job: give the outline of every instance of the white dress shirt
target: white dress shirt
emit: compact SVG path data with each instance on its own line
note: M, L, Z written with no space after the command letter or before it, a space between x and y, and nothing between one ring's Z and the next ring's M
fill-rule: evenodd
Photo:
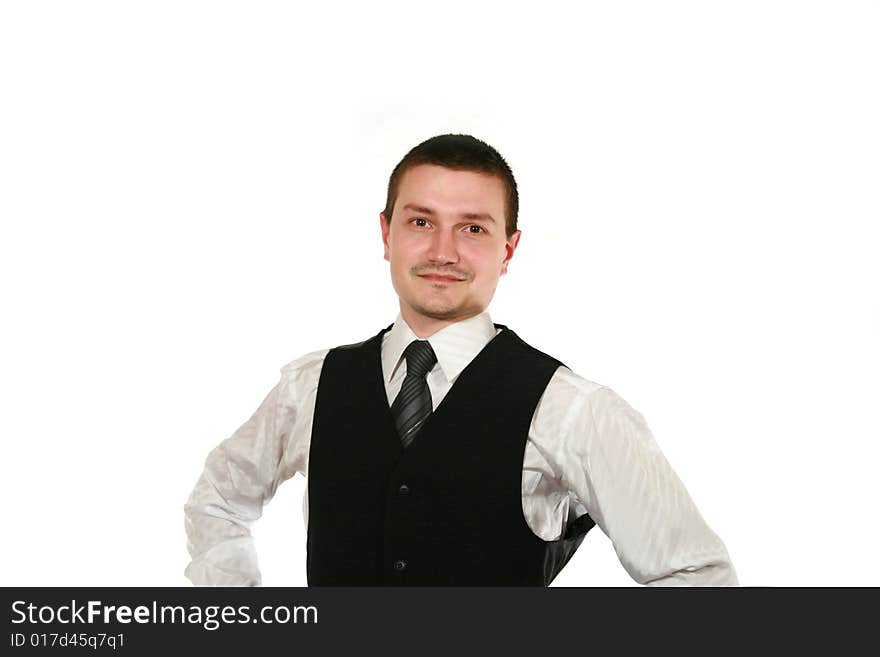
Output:
M611 541L622 565L637 583L658 586L737 586L737 577L724 544L704 521L685 488L661 452L641 414L609 388L576 375L567 367L559 367L551 378L534 412L524 453L522 492L523 513L534 534L549 542L561 536L568 522L587 512ZM280 484L299 472L308 477L308 459L317 389L326 349L304 355L281 368L281 378L249 420L208 454L203 472L184 508L190 562L184 573L196 585L260 585L261 578L250 528ZM426 377L435 410L465 367L501 329L496 329L487 311L446 327L427 338L438 360ZM389 407L399 391L407 370L403 350L417 337L399 314L391 330L382 335L381 360ZM308 527L308 486L303 501L304 524Z

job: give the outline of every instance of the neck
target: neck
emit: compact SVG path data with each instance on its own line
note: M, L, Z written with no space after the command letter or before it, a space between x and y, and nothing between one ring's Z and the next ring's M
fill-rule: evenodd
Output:
M483 311L477 311L450 318L435 318L418 313L401 301L400 307L400 311L403 318L418 338L425 339L447 326L475 316Z

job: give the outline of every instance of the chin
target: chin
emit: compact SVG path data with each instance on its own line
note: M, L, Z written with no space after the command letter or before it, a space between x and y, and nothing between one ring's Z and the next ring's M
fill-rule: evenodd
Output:
M439 306L427 306L419 304L410 304L414 311L421 315L435 319L450 319L462 314L463 309L459 307Z
M481 309L471 305L463 305L449 306L410 304L413 309L421 315L441 320L451 319L464 316L471 316L483 311Z
M438 308L434 307L424 308L424 307L417 310L423 315L437 319L446 319L457 316L460 313L458 308Z

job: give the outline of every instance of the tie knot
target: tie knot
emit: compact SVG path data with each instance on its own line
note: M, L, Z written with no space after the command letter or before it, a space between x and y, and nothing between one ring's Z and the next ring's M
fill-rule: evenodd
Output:
M420 377L425 377L437 361L437 358L429 342L425 340L415 340L407 346L404 352L407 364L407 376L411 374Z

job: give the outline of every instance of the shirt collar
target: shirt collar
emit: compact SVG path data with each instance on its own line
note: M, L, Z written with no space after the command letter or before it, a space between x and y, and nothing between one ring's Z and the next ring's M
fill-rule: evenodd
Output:
M476 316L448 325L427 338L437 357L439 366L451 384L461 372L498 332L488 312L484 311ZM414 340L419 340L399 313L393 326L383 341L382 348L382 364L385 383L391 380L401 362L404 350Z

